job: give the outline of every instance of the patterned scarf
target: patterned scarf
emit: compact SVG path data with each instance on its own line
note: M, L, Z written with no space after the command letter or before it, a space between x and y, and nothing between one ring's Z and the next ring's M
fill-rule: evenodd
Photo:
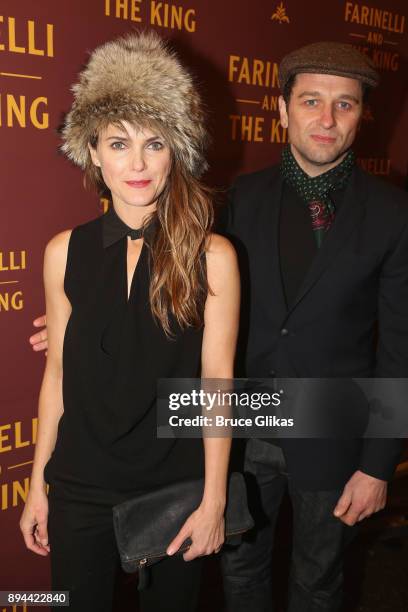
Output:
M355 157L353 152L349 151L341 163L328 171L316 177L311 177L304 172L295 159L288 144L283 150L281 164L281 171L284 178L295 190L298 194L306 203L311 214L312 226L318 248L320 248L326 233L330 228L334 220L336 211L334 203L331 197L331 192L337 189L345 187L349 179L355 163Z

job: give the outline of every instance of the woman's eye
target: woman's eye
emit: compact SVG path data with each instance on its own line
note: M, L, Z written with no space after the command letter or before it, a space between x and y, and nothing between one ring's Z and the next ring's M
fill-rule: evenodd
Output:
M163 149L164 146L162 142L158 141L155 141L151 143L150 142L149 146L152 150L157 151Z
M122 150L125 146L123 142L119 141L115 142L114 141L111 145L112 149L118 150Z

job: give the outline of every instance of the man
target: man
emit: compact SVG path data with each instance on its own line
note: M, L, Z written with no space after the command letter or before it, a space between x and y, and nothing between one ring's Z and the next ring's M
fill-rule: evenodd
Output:
M349 377L407 377L408 371L408 208L405 193L364 173L356 165L351 148L360 125L366 89L376 86L379 78L370 60L347 44L319 43L306 46L286 56L279 67L282 95L279 100L281 125L287 128L290 145L284 150L280 165L238 178L231 191L226 230L239 252L243 285L242 326L241 343L246 375L250 377L344 378ZM226 550L223 555L224 581L228 610L239 612L268 612L272 610L271 555L277 514L287 480L294 514L292 564L289 603L289 612L336 611L342 603L342 555L354 532L356 523L384 507L388 482L400 455L401 443L390 439L283 439L279 445L260 440L248 440L245 469L256 490L250 502L260 528L237 549Z
M370 176L356 167L351 148L361 121L364 92L378 83L378 75L369 60L347 45L319 42L285 56L279 69L282 92L279 104L282 125L288 129L290 143L278 166L238 178L231 191L227 230L239 253L243 286L241 352L247 377L269 377L336 378L353 377L407 377L408 369L408 207L404 193ZM226 550L222 558L227 607L232 612L270 612L273 608L271 581L271 558L276 518L287 481L294 511L294 529L289 612L335 611L341 604L343 553L359 521L385 506L387 485L399 457L400 444L394 440L318 439L281 439L279 445L260 440L248 441L245 466L251 495L250 504L258 526L237 549ZM30 339L43 349L44 331ZM374 346L378 326L378 345Z

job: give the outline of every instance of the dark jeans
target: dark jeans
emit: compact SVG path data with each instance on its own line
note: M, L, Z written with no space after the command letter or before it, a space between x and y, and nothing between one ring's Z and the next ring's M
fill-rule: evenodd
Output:
M120 568L119 557L113 531L112 506L133 496L132 495L69 483L55 482L50 484L49 495L49 513L48 526L51 557L52 590L67 590L71 593L69 611L74 612L111 612L112 608L115 580ZM192 612L196 610L199 593L202 564L202 558L186 563L180 555L162 561L152 567L150 586L139 594L140 611L145 612ZM135 610L136 606L137 591L135 586Z
M271 561L275 526L281 501L287 484L293 508L293 533L292 564L290 582L289 612L334 612L340 609L342 598L342 562L345 548L355 534L355 528L350 528L334 517L332 512L341 494L341 490L319 491L303 491L296 488L288 477L283 453L279 447L260 440L249 440L245 460L245 470L247 474L251 511L255 520L255 530L245 536L239 548L224 548L222 562L225 594L228 612L269 612L273 610Z

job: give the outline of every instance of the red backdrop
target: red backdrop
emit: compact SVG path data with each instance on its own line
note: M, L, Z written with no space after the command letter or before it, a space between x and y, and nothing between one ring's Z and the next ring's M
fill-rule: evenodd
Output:
M382 74L382 84L369 101L356 148L360 163L371 172L403 185L407 166L406 140L408 117L404 96L406 81L407 42L406 3L402 0L372 0L368 2L272 0L182 0L162 2L151 0L85 0L56 1L2 0L0 11L0 124L2 217L0 250L1 400L0 433L0 590L49 588L49 560L26 551L17 526L28 487L36 433L37 398L44 364L44 355L33 353L26 339L32 332L32 319L43 312L42 262L45 243L58 232L96 216L102 207L95 196L83 190L81 173L59 154L57 128L71 101L70 87L90 50L100 43L136 28L153 28L172 41L196 76L208 106L214 142L211 152L211 169L208 179L211 183L226 186L238 173L262 168L278 160L287 135L279 124L277 66L283 55L300 45L324 39L352 43L373 58Z

